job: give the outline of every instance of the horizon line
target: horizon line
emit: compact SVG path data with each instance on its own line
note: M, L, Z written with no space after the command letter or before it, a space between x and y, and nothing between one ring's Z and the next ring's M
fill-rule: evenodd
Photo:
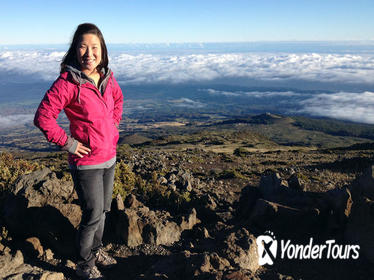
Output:
M172 45L193 44L197 45L206 44L239 44L268 43L327 43L352 43L361 44L365 43L370 44L374 44L374 39L367 40L357 39L358 40L352 39L347 40L273 40L275 41L269 40L243 41L203 41L197 42L199 41L173 42L114 42L116 43L109 42L105 44L110 45ZM1 48L2 47L28 46L53 46L70 45L70 41L69 43L28 43L6 44L0 43Z

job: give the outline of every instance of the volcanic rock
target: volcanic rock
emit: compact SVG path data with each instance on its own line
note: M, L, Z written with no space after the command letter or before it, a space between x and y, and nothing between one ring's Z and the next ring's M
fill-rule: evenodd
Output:
M11 188L12 192L6 197L2 206L3 216L6 226L13 234L24 238L33 237L38 237L44 247L46 245L63 255L72 255L74 252L75 228L79 225L81 217L81 211L78 205L71 203L75 196L72 183L57 178L56 174L47 168L21 176Z
M318 209L299 209L261 199L258 199L256 203L249 219L249 224L257 228L261 232L265 232L266 230L270 230L278 234L278 233L283 234L289 237L293 237L308 236L320 229L322 221Z
M354 196L358 196L365 197L369 198L370 200L374 200L374 165L372 165L365 170L362 176L358 177L355 183L352 187L351 190Z
M24 263L24 258L22 252L18 250L13 254L7 253L0 255L0 279L12 279L16 280L20 279L30 279L53 280L63 280L65 276L61 273L53 272L49 271L45 271L38 267L35 267Z
M351 214L348 220L344 234L345 239L349 244L356 245L360 245L360 254L362 254L372 263L374 263L374 238L373 240L374 232L374 202L368 198L363 198L354 202Z
M26 239L26 246L25 250L29 252L29 254L33 256L40 257L43 255L44 251L39 239L36 237L31 237Z
M225 246L223 250L224 257L229 260L231 264L239 267L243 269L247 269L254 273L260 267L258 263L258 254L255 236L249 233L244 227L238 230L229 234L224 242Z
M138 201L134 196L130 195L132 200L137 202L132 204L131 208L127 208L123 211L118 211L117 216L117 222L115 222L115 231L119 239L125 242L126 245L130 247L135 247L143 243L159 245L170 245L179 240L183 231L192 229L194 225L200 222L197 218L197 214L195 209L192 209L188 215L179 217L179 221L177 224L169 212L157 210L153 211Z

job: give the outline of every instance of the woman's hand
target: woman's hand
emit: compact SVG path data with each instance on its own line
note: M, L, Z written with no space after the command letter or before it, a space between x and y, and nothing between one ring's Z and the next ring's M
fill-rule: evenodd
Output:
M76 149L74 153L76 155L80 157L81 158L85 155L87 155L90 151L91 153L91 149L85 146L81 143L78 140L78 144Z

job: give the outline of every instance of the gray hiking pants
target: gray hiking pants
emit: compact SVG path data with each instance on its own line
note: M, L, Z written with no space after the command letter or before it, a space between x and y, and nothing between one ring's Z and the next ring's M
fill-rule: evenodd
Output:
M115 164L108 168L80 170L76 169L71 170L73 180L75 189L78 195L82 211L82 219L79 227L77 239L78 263L79 265L93 267L95 264L95 253L102 245L102 239L104 231L106 212L110 211L112 196L115 168Z

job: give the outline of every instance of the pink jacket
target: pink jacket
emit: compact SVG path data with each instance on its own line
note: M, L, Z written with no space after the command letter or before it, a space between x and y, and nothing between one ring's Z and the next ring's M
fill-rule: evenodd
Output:
M70 72L63 72L46 93L37 110L34 120L34 124L41 129L49 142L52 142L62 147L66 146L75 139L91 149L91 152L81 158L69 152L69 164L76 166L85 165L94 165L103 163L115 157L116 155L116 147L119 137L119 133L117 128L122 117L123 99L122 92L112 73L110 72L103 95L93 84L87 81L83 83L79 80ZM70 128L71 138L57 123L57 117L63 109L70 122Z

